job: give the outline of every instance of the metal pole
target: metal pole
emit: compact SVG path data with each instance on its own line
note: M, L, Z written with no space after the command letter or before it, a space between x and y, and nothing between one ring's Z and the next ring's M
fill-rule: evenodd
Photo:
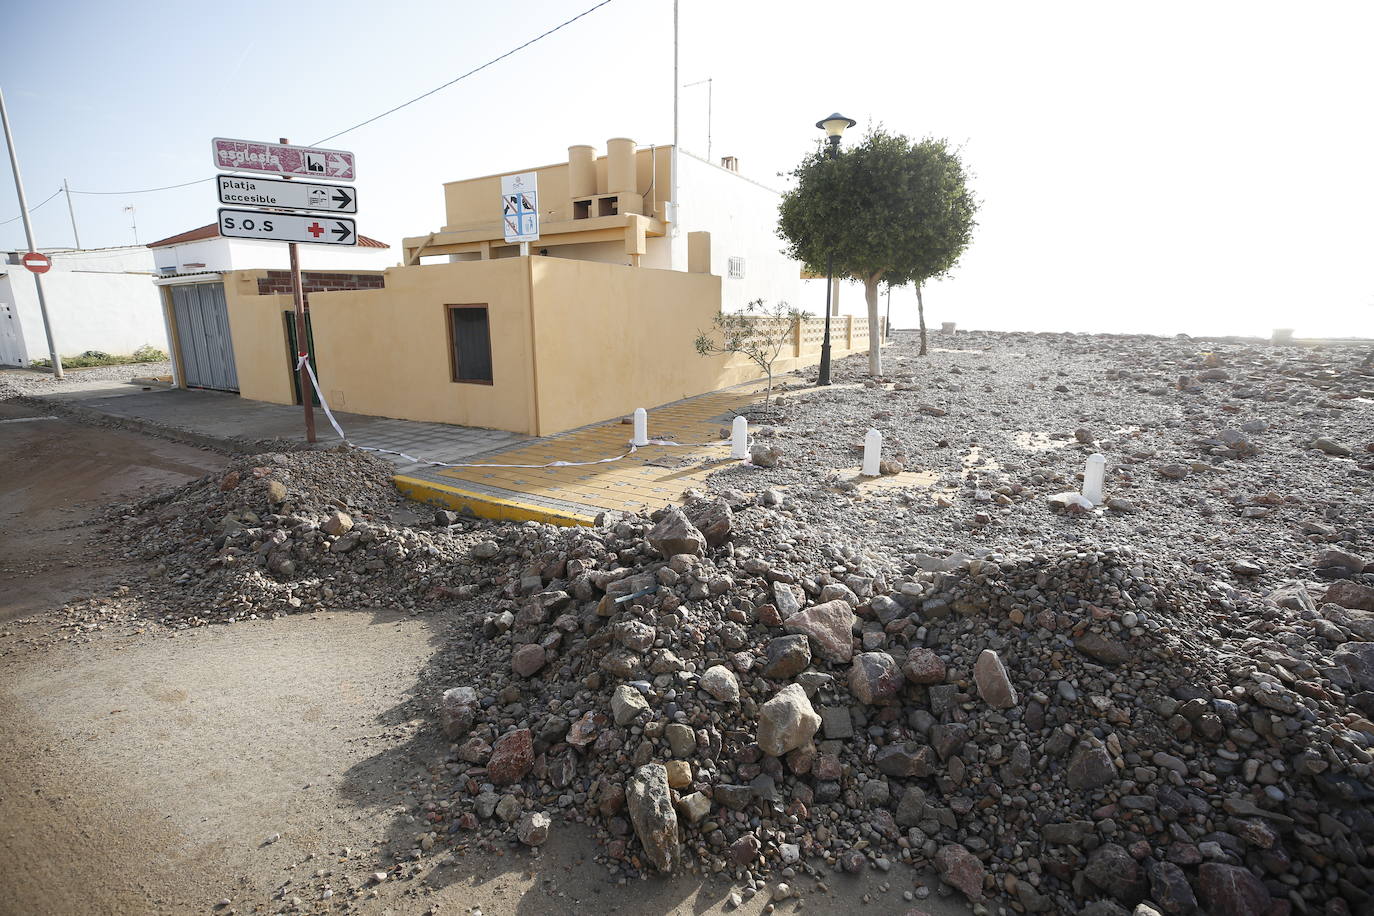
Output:
M8 118L2 90L0 90L0 119L8 150L29 251L36 252L37 248L32 227L16 151ZM60 357L57 352L40 274L33 273L34 280L52 366L54 378L61 379L64 375Z
M825 318L825 329L822 347L818 381L819 385L827 386L831 384L830 374L831 362L831 328L832 294L834 289L833 272L833 250L827 253L827 288ZM829 140L828 154L830 158L837 158L838 153L839 137L833 135Z
M886 316L886 321L884 338L891 340L891 286L890 282L887 289Z
M679 176L678 168L679 124L679 0L674 0L673 6L673 150L670 165L671 179L670 197L668 215L672 225L672 236L677 237L678 186Z
M316 443L316 434L313 410L313 402L314 390L305 363L300 361L302 357L308 357L309 353L305 306L297 243L291 241L288 246L296 331L297 352L296 357L300 363L298 374L307 438L308 443ZM279 138L280 143L289 144L288 138ZM282 176L289 180L291 176Z
M827 290L825 314L825 327L821 355L818 384L824 386L831 385L830 373L831 359L831 298L833 287L833 253L827 253Z
M76 249L80 250L82 246L80 242L71 195L67 179L64 178L63 187L66 196Z
M308 356L308 340L302 283L296 242L290 242L289 247L289 255L296 329L297 357ZM307 438L310 443L316 442L316 434L313 410L313 389L307 369L303 362L298 371Z
M712 156L712 119L713 97L713 78L707 78L708 92L708 142L707 159L714 163Z

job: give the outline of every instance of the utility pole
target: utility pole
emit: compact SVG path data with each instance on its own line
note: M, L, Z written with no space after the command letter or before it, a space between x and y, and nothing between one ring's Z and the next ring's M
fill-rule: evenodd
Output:
M296 330L299 387L301 394L308 443L316 443L316 433L313 409L314 390L305 361L309 359L309 352L305 308L301 272L299 264L297 243L289 242L288 247ZM289 144L289 140L283 137L278 139L281 144ZM286 180L290 180L291 176L282 176Z
M713 78L707 78L690 84L686 84L681 88L689 88L701 85L706 84L708 89L707 145L707 160L714 163L712 156L712 136Z
M30 252L37 252L37 248L32 227L15 146L4 101L3 91L0 89L0 121L9 153L16 190L27 241ZM64 377L61 361L56 348L50 319L46 304L41 274L33 273L40 311L43 321L54 377L60 379Z
M81 246L72 201L68 180L64 177L63 188L66 196L75 244L76 249L80 250Z

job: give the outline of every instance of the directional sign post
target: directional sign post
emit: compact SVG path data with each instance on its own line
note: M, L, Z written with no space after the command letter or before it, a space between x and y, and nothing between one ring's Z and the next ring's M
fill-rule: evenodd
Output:
M272 178L218 175L216 179L219 202L231 206L257 206L345 213L357 213L357 193L353 187Z
M212 157L217 168L234 171L245 171L337 181L351 181L357 179L354 154L346 151L222 138L212 140Z
M328 181L350 181L356 178L355 156L348 151L290 145L285 137L274 143L222 138L212 139L212 155L215 166L225 171L267 173L279 178L218 175L216 181L219 203L277 208L270 210L223 208L217 212L220 236L288 242L299 363L297 367L307 438L313 444L316 440L312 403L314 394L309 366L305 305L297 242L352 246L358 244L355 220L332 214L357 212L356 191L351 187L290 180L297 177ZM300 215L286 210L323 211L327 216Z
M357 240L355 220L349 218L329 216L316 216L267 211L222 208L218 211L220 234L225 237L277 241L314 243L353 246Z

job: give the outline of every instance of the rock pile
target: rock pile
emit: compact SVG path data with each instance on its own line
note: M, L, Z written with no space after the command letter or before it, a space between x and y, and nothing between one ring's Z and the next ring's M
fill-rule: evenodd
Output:
M1161 913L1357 912L1374 891L1365 871L1374 834L1372 769L1374 658L1364 611L1317 605L1300 585L1259 606L1244 606L1234 590L1119 549L1076 546L1034 555L866 557L818 538L788 512L729 492L594 530L523 525L474 548L489 559L482 584L500 590L477 638L463 647L442 707L452 746L447 785L427 807L438 836L462 843L508 840L521 813L551 811L597 826L610 864L630 874L686 868L732 875L757 891L765 877L929 864L972 902L995 897L1017 912L1124 912L1146 900Z
M177 628L338 607L383 607L415 610L446 605L476 590L451 584L464 577L470 546L486 524L441 511L435 525L424 529L391 484L392 466L365 453L342 447L331 451L256 455L235 461L221 477L206 477L138 503L115 508L102 532L110 538L119 558L147 570L147 580L113 598L97 598L66 609L78 626L123 615L150 618Z

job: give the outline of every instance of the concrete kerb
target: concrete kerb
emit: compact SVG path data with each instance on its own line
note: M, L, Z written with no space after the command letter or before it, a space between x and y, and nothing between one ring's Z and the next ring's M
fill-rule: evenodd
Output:
M27 406L82 423L122 429L178 443L231 455L246 455L268 452L303 450L307 446L285 439L267 439L257 440L240 437L220 437L146 420L108 413L39 396L19 394L7 399ZM329 446L317 443L316 448Z

